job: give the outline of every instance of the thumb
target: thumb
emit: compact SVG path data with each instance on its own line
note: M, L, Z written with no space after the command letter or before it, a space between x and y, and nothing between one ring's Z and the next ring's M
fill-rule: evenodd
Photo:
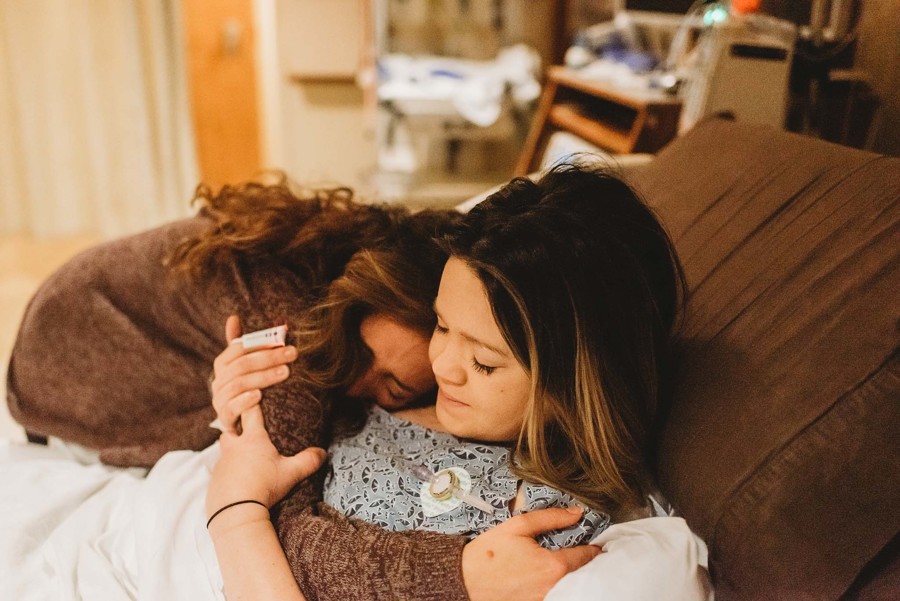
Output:
M231 315L227 318L225 328L226 340L229 344L234 339L240 337L242 331L240 319L237 315Z
M243 412L240 417L243 432L255 433L258 431L267 432L265 426L262 410L259 404L257 404L250 407Z
M533 538L542 533L551 530L564 528L575 524L582 516L583 510L577 506L568 508L552 508L537 510L515 516L497 527L506 529L509 533Z
M321 466L327 457L327 453L324 449L316 447L310 447L283 461L286 466L286 476L290 478L291 482L295 484L307 478L316 472Z
M573 547L560 549L552 552L561 560L566 567L566 573L576 570L589 562L602 552L602 548L597 545L586 544Z

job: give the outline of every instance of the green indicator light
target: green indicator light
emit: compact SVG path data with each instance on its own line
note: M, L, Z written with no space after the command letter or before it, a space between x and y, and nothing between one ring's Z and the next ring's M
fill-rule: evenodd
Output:
M724 22L728 16L728 10L720 4L711 5L704 13L703 18L704 25L709 26L715 24Z

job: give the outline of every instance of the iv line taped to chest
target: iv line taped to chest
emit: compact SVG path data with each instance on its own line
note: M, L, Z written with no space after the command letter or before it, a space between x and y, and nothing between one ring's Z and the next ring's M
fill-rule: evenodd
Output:
M495 508L486 501L469 493L460 487L459 480L452 470L446 469L435 473L422 464L412 466L411 471L416 478L429 484L428 490L432 497L439 501L455 498L488 514L493 515Z

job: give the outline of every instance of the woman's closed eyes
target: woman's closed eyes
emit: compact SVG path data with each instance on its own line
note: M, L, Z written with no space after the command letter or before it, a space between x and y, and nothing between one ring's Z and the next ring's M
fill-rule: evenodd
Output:
M483 363L473 356L470 363L475 371L481 374L489 376L498 368L495 366L490 366ZM450 331L447 327L440 325L440 323L436 323L434 330L436 334L446 334Z
M488 376L492 374L497 368L492 366L488 366L481 363L475 358L473 357L472 361L472 365L474 369L478 372Z

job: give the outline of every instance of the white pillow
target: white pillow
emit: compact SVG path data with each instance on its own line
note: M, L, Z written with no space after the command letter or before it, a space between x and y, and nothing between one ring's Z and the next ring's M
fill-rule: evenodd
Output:
M531 173L528 177L535 179L544 171L560 163L573 159L577 159L579 155L589 155L614 172L620 174L625 174L629 168L650 162L655 156L651 154L614 154L607 152L575 135L564 131L553 132L550 137L537 172ZM501 188L505 183L493 187L466 200L456 205L455 209L463 213L467 212L473 207Z

